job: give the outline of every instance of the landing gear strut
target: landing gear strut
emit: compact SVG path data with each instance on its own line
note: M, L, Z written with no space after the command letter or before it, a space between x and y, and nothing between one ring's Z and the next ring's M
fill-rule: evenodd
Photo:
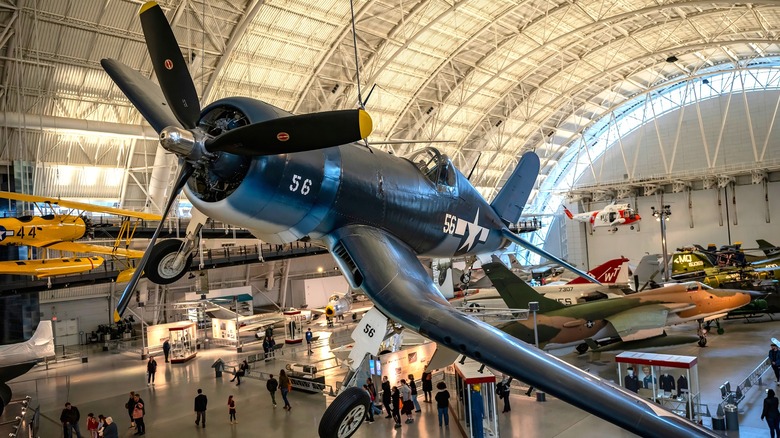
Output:
M703 320L698 320L698 332L699 336L698 345L701 347L706 347L707 343L707 340L706 335L709 329L705 328Z

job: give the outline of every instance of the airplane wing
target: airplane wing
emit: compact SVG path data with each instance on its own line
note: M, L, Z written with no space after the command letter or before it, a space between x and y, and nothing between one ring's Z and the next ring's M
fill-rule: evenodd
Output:
M669 304L654 304L636 307L616 314L606 318L613 326L623 341L628 341L644 339L656 336L662 335L667 323L667 317L669 313L676 313L696 307L694 304L680 303L671 303Z
M0 198L10 199L19 201L35 203L46 203L63 207L68 208L99 213L113 214L118 216L135 218L153 221L158 221L162 220L160 215L153 214L134 211L110 207L107 207L72 201L60 200L55 198L51 198L3 191L0 191Z
M110 246L96 245L77 242L62 241L60 242L45 242L42 244L29 244L32 246L38 246L44 248L77 253L92 253L108 255L112 255L130 258L139 259L143 257L144 251L126 249L122 248L115 248Z
M489 325L455 310L441 294L411 248L394 236L382 230L362 225L350 225L324 236L329 249L353 288L360 288L385 315L428 338L542 390L566 402L615 422L618 426L637 431L637 424L652 425L653 432L660 436L690 436L694 430L694 435L711 436L705 429L701 429L673 413L564 362Z

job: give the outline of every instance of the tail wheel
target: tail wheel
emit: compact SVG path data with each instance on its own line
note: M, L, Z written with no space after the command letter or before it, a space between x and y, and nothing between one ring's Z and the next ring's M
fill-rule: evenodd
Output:
M586 343L582 343L576 346L576 351L580 354L585 354L588 350L589 347L588 346Z
M334 401L330 404L321 418L318 431L320 438L347 438L351 436L356 432L363 421L366 413L370 406L370 398L367 392L361 388L355 387L350 387L342 391Z
M144 272L147 278L154 283L162 285L173 283L182 277L189 267L193 258L193 254L190 254L185 262L177 270L173 265L177 255L183 243L182 241L175 239L169 239L156 244L153 248Z

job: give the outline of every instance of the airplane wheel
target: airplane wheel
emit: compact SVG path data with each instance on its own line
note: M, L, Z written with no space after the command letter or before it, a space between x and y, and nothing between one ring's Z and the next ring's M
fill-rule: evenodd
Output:
M721 327L717 328L717 334L719 335L723 335L725 332L726 331L722 328Z
M699 346L702 347L706 347L707 343L707 338L705 337L700 337L698 343Z
M480 309L481 305L477 303L470 303L468 307L468 311L478 313L482 310Z
M172 265L179 250L183 242L176 239L169 239L156 244L153 248L146 267L145 272L146 277L151 281L156 284L164 285L173 283L182 277L190 266L193 258L192 254L189 255L186 261L179 270L173 270Z
M589 347L588 346L586 343L583 343L576 346L576 350L578 353L579 354L584 354L587 352Z
M462 284L466 285L470 282L471 276L471 275L467 273L463 273L465 274L461 275L460 280Z
M346 389L340 394L336 398L328 407L321 418L318 431L320 438L346 438L352 436L357 430L364 420L366 412L370 407L370 399L368 394L361 388L355 387L351 387Z

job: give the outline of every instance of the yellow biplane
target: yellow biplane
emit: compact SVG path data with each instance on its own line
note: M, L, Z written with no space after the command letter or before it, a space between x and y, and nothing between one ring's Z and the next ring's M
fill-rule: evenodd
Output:
M120 272L116 282L129 281L135 269L127 263L127 259L139 259L143 257L144 251L128 249L140 220L161 221L161 216L153 214L37 196L0 191L0 198L32 203L41 212L41 216L28 216L9 218L0 218L0 245L13 245L34 247L76 253L91 253L109 256L118 261L124 260L126 268ZM85 272L104 264L104 258L99 256L86 256L84 257L66 257L35 260L0 261L0 274L33 275L39 278ZM77 241L81 238L94 236L94 228L90 219L84 216L82 212L90 212L116 215L122 219L120 229L112 246L91 244ZM54 207L70 210L64 214L58 213Z

